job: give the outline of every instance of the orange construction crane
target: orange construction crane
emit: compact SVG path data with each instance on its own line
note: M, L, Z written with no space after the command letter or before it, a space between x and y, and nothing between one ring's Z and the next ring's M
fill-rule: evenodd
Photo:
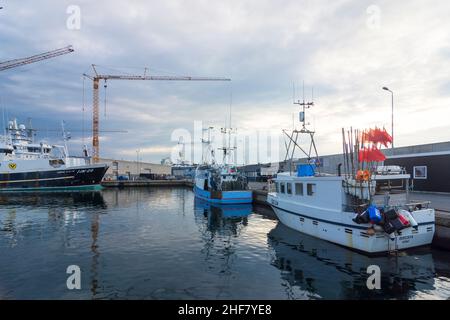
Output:
M0 71L1 71L25 65L43 60L49 59L58 56L70 53L74 51L73 47L69 45L69 46L62 48L43 53L24 58L16 59L0 62Z
M94 64L92 66L94 71L94 75L92 76L86 74L82 74L87 77L93 81L93 112L92 141L93 153L92 157L95 164L99 161L99 84L100 80L147 80L180 81L232 81L228 78L212 77L202 77L180 76L156 76L140 75L120 75L98 74Z

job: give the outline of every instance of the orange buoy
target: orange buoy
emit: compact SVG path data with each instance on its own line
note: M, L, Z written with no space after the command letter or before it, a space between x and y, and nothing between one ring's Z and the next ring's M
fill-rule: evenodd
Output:
M363 179L364 181L368 181L370 177L370 173L369 170L364 170L363 173Z

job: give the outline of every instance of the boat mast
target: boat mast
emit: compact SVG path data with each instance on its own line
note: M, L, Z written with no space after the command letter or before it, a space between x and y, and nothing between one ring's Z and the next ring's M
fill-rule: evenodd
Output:
M303 101L295 100L295 92L294 95L294 99L293 103L300 106L301 110L299 113L299 120L302 125L300 130L293 128L290 134L283 128L283 133L288 137L288 143L285 144L286 148L285 162L287 163L289 160L289 171L292 176L294 154L297 148L307 157L308 163L312 165L312 161L314 158L315 163L319 165L319 158L314 138L315 131L309 130L306 126L310 124L306 120L306 110L314 106L313 97L313 89L311 96L311 101L305 101L304 90L304 85L303 87ZM305 135L309 136L309 146L308 150L303 149L298 142L300 135Z
M183 137L180 137L178 143L178 145L181 145L181 148L179 148L179 152L178 154L179 158L178 160L178 164L184 166L186 164L185 157L185 144Z
M70 138L69 134L66 133L65 128L65 124L64 119L61 123L63 139L64 143L64 149L65 157L68 157L69 155L68 151L67 140Z
M223 153L223 165L228 165L232 163L237 167L237 154L236 139L234 139L234 147L231 146L232 135L237 133L237 128L232 128L231 124L232 116L231 107L232 109L232 93L230 93L230 102L229 113L228 126L225 120L225 127L221 128L221 132L223 135L223 143L224 141L223 147L219 148ZM231 159L231 155L232 157L232 162ZM233 157L232 155L233 152Z
M211 156L211 164L215 164L214 150L212 150L211 145L211 130L215 127L210 126L210 127L202 129L202 140L201 138L202 144L202 164L208 164L209 160L208 157ZM207 139L204 138L204 134L206 130L207 132Z

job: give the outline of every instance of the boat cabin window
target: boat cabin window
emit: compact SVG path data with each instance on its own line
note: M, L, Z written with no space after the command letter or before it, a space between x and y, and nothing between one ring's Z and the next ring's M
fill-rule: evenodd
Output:
M292 192L292 184L291 183L287 183L287 194L290 194L291 196Z
M28 152L39 153L41 152L41 148L39 147L28 147Z
M406 192L406 185L407 185L404 179L397 179L393 180L377 180L376 185L376 194L385 194L385 192L396 193L402 193Z
M65 164L64 160L60 159L51 159L50 161L49 159L49 164L53 167L60 167L60 166Z
M295 194L298 195L303 196L303 183L295 183Z
M308 183L307 186L307 195L310 196L314 195L316 192L316 184L312 184Z
M13 153L12 152L12 150L11 149L3 148L5 149L0 149L0 153L9 154Z
M281 183L280 186L280 193L285 193L285 183Z
M276 182L278 183L275 183L276 193L279 193L280 191L280 183Z

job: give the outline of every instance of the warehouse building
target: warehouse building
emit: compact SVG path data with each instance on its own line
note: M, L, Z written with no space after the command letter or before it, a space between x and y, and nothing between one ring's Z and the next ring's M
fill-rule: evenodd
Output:
M125 179L134 180L138 178L161 179L166 178L171 175L172 171L171 166L167 165L157 164L145 162L132 161L109 159L100 159L99 163L107 163L109 167L105 175L105 179Z
M405 168L407 173L411 174L411 186L413 191L438 192L450 193L450 142L446 142L408 146L382 150L387 158L383 165L397 165ZM324 173L337 174L339 165L344 163L344 159L342 154L319 156L319 170ZM241 171L248 175L249 181L255 181L255 176L260 178L257 181L263 180L261 173L263 167L268 165L252 165L243 167ZM278 163L280 172L289 170L289 162L282 162ZM291 166L295 167L300 163L305 163L306 159L296 159ZM275 168L275 165L270 166Z
M195 175L196 166L192 165L175 165L171 167L171 171L173 176L178 179L194 179Z
M450 193L450 142L438 143L405 147L395 148L392 153L390 149L385 152L387 159L385 162L386 165L398 165L405 168L408 173L411 174L413 190L418 191L441 192Z

